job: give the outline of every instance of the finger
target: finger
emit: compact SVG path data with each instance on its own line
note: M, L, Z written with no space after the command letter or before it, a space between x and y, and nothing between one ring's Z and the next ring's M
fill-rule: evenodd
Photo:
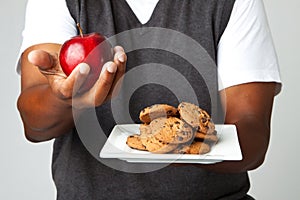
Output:
M29 62L30 62L34 65L39 67L40 69L44 70L49 69L55 67L57 58L49 53L45 51L41 50L33 50L28 54L28 58Z
M90 90L85 93L80 97L73 100L73 106L77 108L92 107L101 105L105 100L112 86L117 68L116 64L113 62L107 62L103 67L102 71L99 77L99 78L95 84Z
M126 68L127 57L125 52L123 48L120 46L116 46L114 49L115 53L114 57L114 61L117 66L117 72L116 77L117 81L120 77L122 77L125 72Z
M125 63L127 59L126 54L124 50L121 46L118 46L114 47L114 62L117 64L121 63Z
M101 73L98 81L97 82L95 89L95 105L97 106L103 103L105 100L111 89L113 85L117 69L118 69L117 65L113 62L109 62L105 64L104 69L107 69L101 72L103 73Z
M107 98L106 100L110 99L116 96L117 96L117 95L119 92L121 88L124 76L124 73L122 73L119 71L117 71L117 73L115 77L114 81L108 95L107 94Z
M105 74L106 72L104 71L106 71L112 74L115 74L118 69L117 65L115 63L111 62L107 62L103 67L100 75L100 78L103 73Z
M68 77L61 85L59 90L63 97L66 98L70 98L76 94L86 79L89 73L90 69L89 65L85 63L81 63L77 65L77 66Z
M116 95L118 93L122 83L123 78L125 73L126 67L127 58L126 54L121 46L116 46L114 49L115 52L114 61L117 65L118 68L113 85L107 97L107 98L111 98L111 97Z

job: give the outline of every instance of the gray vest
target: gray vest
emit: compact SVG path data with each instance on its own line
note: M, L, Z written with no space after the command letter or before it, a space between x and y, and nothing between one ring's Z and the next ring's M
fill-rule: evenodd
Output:
M182 101L187 101L197 104L208 111L212 116L216 123L222 123L223 116L219 105L216 59L217 45L229 19L234 0L160 0L155 9L149 21L144 26L140 23L125 0L67 0L67 5L74 20L80 23L85 33L98 32L106 36L113 45L120 45L124 47L128 57L127 70L119 95L114 99L91 111L97 117L97 125L90 121L89 114L83 115L79 121L83 126L79 124L73 131L55 140L53 156L53 178L57 188L57 199L86 199L90 200L105 199L218 199L246 199L249 188L249 182L247 173L235 174L220 174L203 170L193 166L176 166L170 165L157 170L146 173L126 173L106 166L98 156L104 142L103 137L99 136L98 125L104 135L108 135L116 123L140 123L138 118L140 109L156 103L166 103L176 106ZM136 164L130 165L124 161L111 160L121 168L142 168L148 166Z

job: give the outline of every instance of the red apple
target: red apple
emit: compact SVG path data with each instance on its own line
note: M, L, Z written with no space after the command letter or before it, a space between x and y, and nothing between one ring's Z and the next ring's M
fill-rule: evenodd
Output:
M78 92L81 93L85 92L93 86L97 80L100 74L102 68L104 64L108 61L113 59L112 47L105 37L98 33L83 34L79 24L77 25L79 29L81 35L73 37L65 42L62 46L59 54L59 58L60 64L64 73L68 76L79 63L87 63L90 67L90 71L88 76L86 80L81 87Z

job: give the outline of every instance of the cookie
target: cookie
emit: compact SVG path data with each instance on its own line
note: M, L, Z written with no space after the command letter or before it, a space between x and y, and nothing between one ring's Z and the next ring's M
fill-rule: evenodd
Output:
M146 138L145 138L143 143L145 146L147 151L154 153L167 153L172 151L178 147L178 144L173 144L165 143L161 141L160 141L154 137L148 137Z
M198 131L206 134L216 134L215 128L215 124L211 121L213 120L208 120L208 123L202 124L200 122L200 128L197 129Z
M175 144L185 143L192 139L194 135L193 129L187 124L178 118L174 117L171 117L167 118L158 118L152 121L149 125L150 126L153 137L165 143L177 143Z
M205 134L201 132L199 132L197 131L194 136L194 140L198 141L202 141L206 143L213 144L211 143L216 143L218 140L218 136L215 134Z
M185 154L189 153L190 147L189 145L191 144L182 144L184 145L179 145L176 149L172 151L172 153L177 154Z
M183 102L178 105L178 110L181 119L200 132L207 133L208 131L213 132L214 130L214 126L213 122L212 122L209 114L204 110L193 104L185 102Z
M204 154L208 153L211 149L210 145L207 144L203 142L197 141L193 141L192 144L188 144L180 145L179 147L172 151L172 153L177 154Z
M178 108L165 104L156 104L146 108L141 111L139 117L143 124L139 126L140 133L139 135L135 134L127 138L127 145L134 149L148 151L154 153L163 153L186 154L206 154L211 150L211 146L218 141L218 137L216 133L215 126L209 114L204 110L193 104L185 102L178 104Z
M146 124L141 124L139 128L140 132L140 138L143 145L146 146L147 144L148 137L152 137L152 134L150 126Z
M170 105L164 104L156 104L142 110L140 113L139 117L142 122L145 123L149 123L153 120L157 118L164 117L166 118L172 116L176 116L177 114L177 109L174 107Z
M137 134L133 134L135 135L128 136L127 139L126 144L130 147L134 149L140 150L144 150L145 152L146 148L143 144L142 144L140 136Z
M139 129L140 131L140 135L145 135L143 136L150 135L151 135L152 131L151 133L151 129L149 125L147 124L140 124Z
M210 145L207 144L203 142L198 141L194 141L189 147L188 153L191 154L205 154L209 152L211 148Z
M147 124L141 124L139 130L140 128L140 139L143 146L145 146L146 150L150 152L157 153L167 153L175 149L179 145L175 144L170 144L160 141L154 137L152 133L151 126Z

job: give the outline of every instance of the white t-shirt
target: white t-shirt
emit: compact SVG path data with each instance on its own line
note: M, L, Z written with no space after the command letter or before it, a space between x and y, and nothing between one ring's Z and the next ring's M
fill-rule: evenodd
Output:
M277 58L267 20L262 0L236 0L230 18L229 22L222 36L218 45L217 60L218 70L220 79L219 90L232 86L244 83L253 82L276 82L281 83ZM27 48L33 45L41 43L62 43L77 34L77 30L75 21L71 16L64 0L28 0L25 22L25 27L22 34L23 40L20 51L20 54ZM126 0L130 7L142 24L145 24L150 18L159 0Z

